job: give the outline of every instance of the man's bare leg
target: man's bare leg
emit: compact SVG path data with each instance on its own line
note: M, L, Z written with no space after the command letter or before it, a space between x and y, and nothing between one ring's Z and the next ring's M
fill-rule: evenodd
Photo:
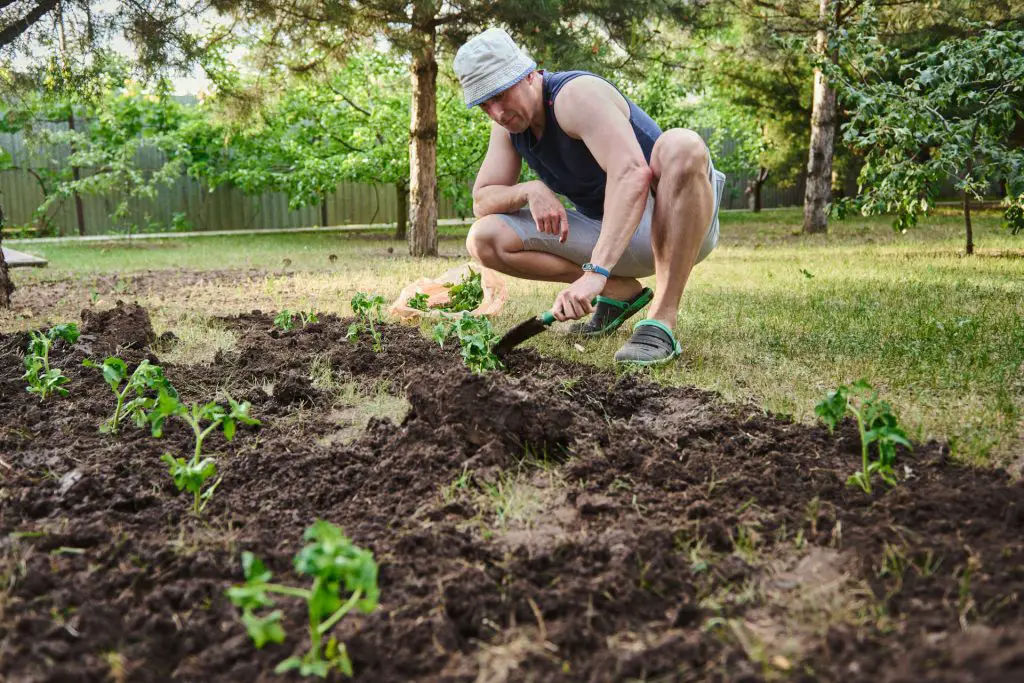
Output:
M582 275L581 266L548 252L525 251L522 240L510 226L498 216L487 216L476 221L467 238L467 248L472 256L483 265L499 272L518 278L542 281L572 283ZM613 276L609 278L602 295L621 300L630 299L641 291L642 285L637 279Z
M693 131L682 129L671 129L659 137L653 150L650 164L654 175L652 186L656 193L651 232L656 271L656 289L648 317L666 324L671 330L675 326L681 297L705 237L714 212L714 193L708 175L708 161L707 148L698 134Z

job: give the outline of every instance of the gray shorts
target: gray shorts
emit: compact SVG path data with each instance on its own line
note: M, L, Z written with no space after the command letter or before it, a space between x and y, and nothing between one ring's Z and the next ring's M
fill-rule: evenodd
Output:
M562 257L579 265L589 262L603 223L573 210L567 210L569 233L565 243L559 242L558 236L538 231L529 209L525 208L515 213L500 215L514 230L523 242L525 251L545 251ZM651 226L655 199L649 194L643 216L637 229L621 258L611 271L614 275L626 277L646 277L655 273L655 267L651 236ZM725 184L726 176L715 168L709 157L708 177L712 185L715 204L713 216L697 258L698 263L708 256L718 243L719 233L718 213Z

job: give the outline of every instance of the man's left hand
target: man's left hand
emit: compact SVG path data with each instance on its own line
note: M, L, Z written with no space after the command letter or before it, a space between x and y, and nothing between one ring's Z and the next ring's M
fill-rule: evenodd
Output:
M551 310L556 320L562 321L579 319L592 311L591 301L602 292L607 282L606 278L598 273L586 272L568 287L558 294Z

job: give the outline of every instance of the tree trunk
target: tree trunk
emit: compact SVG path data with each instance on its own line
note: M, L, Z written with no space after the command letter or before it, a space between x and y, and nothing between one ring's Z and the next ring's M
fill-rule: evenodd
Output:
M409 212L408 191L409 193L408 183L403 180L396 183L396 195L397 213L396 228L394 236L395 239L404 241L407 236L407 231Z
M412 54L412 98L410 144L410 226L408 240L410 254L414 256L437 256L437 213L436 143L437 133L436 86L438 67L435 56L436 30L431 23L437 11L437 0L419 0L414 7L412 32L415 43Z
M757 175L748 181L748 185L745 191L748 195L748 209L754 212L760 212L762 209L762 192L763 186L769 174L769 170L762 166Z
M973 255L974 251L973 235L969 196L969 192L965 190L963 194L963 206L965 222L966 246L966 255Z
M808 233L823 233L827 231L827 207L831 197L832 169L836 115L836 91L829 85L820 69L814 71L814 83L809 154L805 195L803 232ZM819 14L820 26L816 35L816 53L825 54L827 47L827 24L831 22L830 11L837 14L842 0L819 0Z
M321 215L320 217L321 227L327 227L328 223L328 211L327 198L325 194L321 199L320 211Z
M9 309L11 305L10 297L14 290L14 286L10 279L7 263L3 255L2 246L3 233L2 230L5 225L5 221L2 204L0 204L0 309Z
M84 209L82 199L77 190L73 193L75 203L78 234L83 237L86 233L85 228ZM73 180L77 183L80 179L80 169L77 165L72 167ZM75 130L73 111L68 114L68 127L71 132ZM71 146L71 154L76 153L73 143Z

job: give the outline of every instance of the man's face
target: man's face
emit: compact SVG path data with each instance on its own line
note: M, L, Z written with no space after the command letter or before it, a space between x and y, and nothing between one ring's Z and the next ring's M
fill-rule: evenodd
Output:
M532 93L530 85L535 77L532 73L530 76L479 105L484 112L493 120L511 133L522 133L529 127L532 116Z

